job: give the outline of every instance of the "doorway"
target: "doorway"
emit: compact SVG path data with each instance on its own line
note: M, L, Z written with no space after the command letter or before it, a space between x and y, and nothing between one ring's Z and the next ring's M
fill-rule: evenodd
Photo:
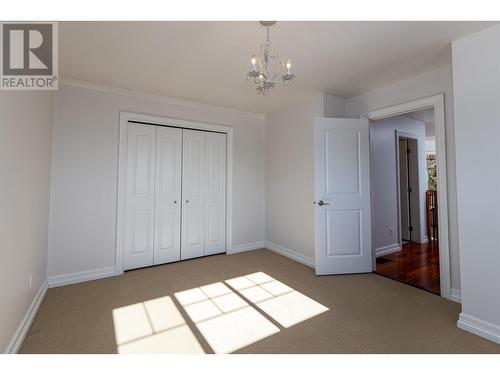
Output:
M375 257L375 272L381 275L425 290L440 295L439 244L437 234L437 180L435 172L435 119L434 109L430 108L385 118L370 123L371 148L372 212L372 228ZM429 163L428 160L434 160L434 163Z

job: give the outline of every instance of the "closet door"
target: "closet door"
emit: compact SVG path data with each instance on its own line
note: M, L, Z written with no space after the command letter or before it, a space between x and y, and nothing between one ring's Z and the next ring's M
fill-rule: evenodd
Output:
M180 260L181 210L181 168L182 146L182 129L163 127L157 127L156 146L156 187L155 210L155 231L154 254L154 264L158 264L176 261Z
M206 172L207 179L206 183L205 226L205 255L221 253L226 252L226 244L225 240L226 234L226 134L212 133L206 133Z
M156 128L153 126L134 124L129 123L128 128L127 151L126 196L125 243L124 270L153 265L154 223L155 199L155 146Z
M201 131L183 130L182 195L182 214L181 259L188 259L205 255L205 191L206 169L206 133Z

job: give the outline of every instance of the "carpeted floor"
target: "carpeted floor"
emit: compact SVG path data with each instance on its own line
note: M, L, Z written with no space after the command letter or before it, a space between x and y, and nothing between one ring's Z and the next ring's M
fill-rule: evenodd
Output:
M118 349L113 310L166 296L170 297L188 326L183 332L191 331L203 352L213 353L216 346L208 328L194 323L187 307L182 308L179 292L261 271L277 280L298 292L297 296L306 296L314 308L319 307L309 298L329 309L296 324L288 324L279 318L292 311L267 309L267 304L253 304L243 297L265 324L275 330L259 340L254 338L251 343L231 352L242 353L500 353L500 346L457 328L456 323L460 309L460 305L419 289L373 274L326 276L316 277L313 269L274 253L264 249L232 255L219 255L132 271L121 276L50 289L43 302L21 349L20 353L116 353ZM231 319L223 333L227 335L250 323L242 314L242 319ZM236 282L222 285L235 293ZM127 324L128 335L135 326ZM253 327L247 334L255 334ZM193 296L184 295L184 301Z

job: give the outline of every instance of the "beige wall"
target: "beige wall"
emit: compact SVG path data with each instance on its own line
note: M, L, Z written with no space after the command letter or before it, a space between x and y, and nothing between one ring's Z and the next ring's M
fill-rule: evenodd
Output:
M421 98L443 93L445 97L445 113L448 196L451 278L452 294L459 295L460 287L458 241L455 145L453 114L453 90L451 64L438 69L397 82L349 99L343 99L327 94L311 95L309 99L270 114L267 118L266 137L267 162L266 171L266 241L302 255L309 260L314 259L314 212L313 207L314 193L313 117L341 117L356 118L370 111Z
M2 243L0 250L0 348L6 350L35 296L46 281L47 255L47 242L49 207L50 163L51 157L53 98L53 92L20 92L0 92L0 206L1 210L0 221L0 236ZM32 277L32 284L30 289L29 284L30 273Z
M343 116L344 99L322 94L312 95L301 103L268 115L266 125L266 241L273 246L281 248L290 254L301 258L309 263L314 263L314 165L313 142L313 118L322 117L328 112L331 117L335 111L340 111L339 116Z
M200 105L184 105L180 103L111 91L62 84L56 94L54 127L49 248L49 278L91 272L113 272L115 261L119 112L124 111L231 126L234 130L233 222L233 247L263 241L265 228L265 162L264 117Z
M496 26L453 42L453 72L455 104L456 154L457 159L458 205L460 236L460 265L462 289L462 312L458 323L460 327L499 343L500 343L500 241L498 235L500 224L500 152L500 26Z

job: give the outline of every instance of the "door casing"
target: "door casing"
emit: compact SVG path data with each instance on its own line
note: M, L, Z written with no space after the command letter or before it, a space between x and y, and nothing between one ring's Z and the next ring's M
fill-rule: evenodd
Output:
M447 183L446 160L445 122L444 101L444 94L441 93L436 95L423 98L371 111L362 115L361 118L365 118L371 121L382 119L430 108L434 110L436 148L437 170L438 210L439 246L440 284L441 296L456 302L461 302L451 295L451 273L450 264L449 241L448 202ZM375 258L373 255L373 269L376 269Z

